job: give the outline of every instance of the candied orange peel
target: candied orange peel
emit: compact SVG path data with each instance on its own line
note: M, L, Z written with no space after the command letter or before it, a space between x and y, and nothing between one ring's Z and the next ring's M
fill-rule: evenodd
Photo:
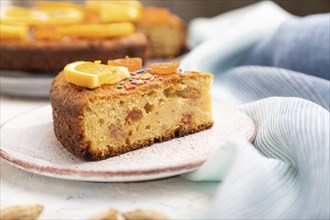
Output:
M180 65L180 62L168 62L166 63L155 63L150 65L150 67L155 73L160 74L168 74L173 73L177 70Z
M140 58L132 58L126 57L122 59L118 59L108 60L108 65L113 66L122 66L127 67L130 72L138 71L138 70L142 69L142 59Z

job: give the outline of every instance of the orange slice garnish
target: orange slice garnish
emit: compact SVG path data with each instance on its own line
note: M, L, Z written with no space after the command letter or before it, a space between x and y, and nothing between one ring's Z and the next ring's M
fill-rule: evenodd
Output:
M106 7L110 7L115 4L127 5L128 6L134 7L140 10L144 7L143 6L141 2L136 0L105 0L107 1L101 0L86 0L85 2L85 6L90 9L98 11L99 10L102 8Z
M124 1L116 0L114 1L86 1L86 6L87 8L97 12L100 20L102 22L130 22L139 20L141 16L142 4L138 1Z
M75 4L71 2L64 2L48 1L37 1L35 4L35 8L41 9L46 8L77 8L81 9L82 7L81 5Z
M133 58L125 57L127 58L120 59L108 60L108 65L111 66L123 66L127 68L128 68L129 71L132 72L142 69L142 59L140 58Z
M111 5L113 6L102 8L99 13L100 19L103 22L124 22L129 21L127 22L139 20L141 15L141 11L138 9L129 5L115 4Z
M80 10L81 10L84 15L84 19L83 22L94 23L98 23L99 21L98 14L97 14L93 11L83 6L84 5L77 4L70 2L65 2L59 1L61 2L53 1L37 1L35 4L35 8L38 9L42 9L40 10L47 9L66 8L74 8Z
M28 27L24 26L13 26L2 24L0 24L0 38L3 39L27 39L28 37L29 30Z
M89 38L94 38L115 37L125 36L135 32L135 28L133 24L131 23L114 23L110 24L88 24L74 25L58 27L55 32L59 35L66 36L77 36Z
M150 65L150 67L155 73L160 74L166 74L173 73L177 70L180 65L180 63L178 62L170 62L166 63L155 63Z
M80 10L76 8L54 8L32 9L20 7L11 7L13 8L8 8L2 11L0 19L2 23L12 25L29 25L33 26L46 25L64 25L73 24L81 22L84 18L84 13Z
M117 67L105 65L98 62L94 62L76 61L78 62L71 63L65 66L64 71L65 77L67 81L76 85L89 88L95 88L100 86L103 84L113 84L121 81L122 80L130 77L130 74L127 68L123 67Z

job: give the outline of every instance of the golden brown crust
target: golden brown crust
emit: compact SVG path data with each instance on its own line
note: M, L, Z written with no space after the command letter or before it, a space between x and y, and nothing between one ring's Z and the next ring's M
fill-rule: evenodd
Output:
M204 124L197 126L191 126L187 127L181 126L175 130L170 131L162 136L151 139L142 140L139 142L132 144L128 146L120 146L114 150L109 151L105 154L96 154L93 152L86 152L86 156L81 158L79 154L80 159L89 160L100 160L119 155L128 152L146 147L151 145L155 143L159 143L175 138L181 137L201 131L212 127L213 126L213 122L209 122L211 123Z
M69 112L75 116L82 114L83 108L88 101L92 101L96 99L104 99L110 97L115 98L119 96L125 96L132 93L138 93L142 94L156 88L165 87L170 85L175 84L183 79L188 79L197 80L203 78L213 78L213 75L209 73L196 74L192 72L187 72L184 74L174 74L160 75L163 79L163 81L151 81L147 84L141 85L134 90L117 89L117 84L111 85L103 85L95 89L90 89L83 87L77 86L73 84L66 81L62 71L53 81L50 93L51 102L54 106Z
M54 131L56 136L65 148L76 155L80 158L86 160L100 160L151 145L154 143L165 141L175 137L179 137L200 131L212 127L213 122L204 123L197 126L189 122L189 116L185 117L188 119L183 120L181 125L175 130L170 130L161 136L150 139L142 140L133 144L123 146L119 146L115 149L109 149L101 151L95 151L91 150L89 145L84 136L83 116L85 107L88 102L99 99L114 99L119 96L121 97L133 93L143 94L155 88L165 87L175 83L184 79L188 79L213 78L212 74L205 73L203 74L198 74L191 72L187 72L183 74L175 74L162 75L163 81L156 80L144 85L139 86L134 90L117 89L115 85L104 85L98 88L92 90L74 85L66 81L62 72L54 79L50 93L50 99L53 110Z
M55 107L53 109L53 122L54 132L57 138L67 150L76 155L80 158L85 158L87 161L89 157L88 143L85 141L82 123L81 116L76 117L71 115L69 112L65 112Z
M110 59L122 58L126 56L135 57L139 57L145 60L146 56L147 39L142 33L137 33L129 36L116 39L98 40L82 40L53 42L51 41L28 41L24 42L8 41L0 41L0 50L1 54L0 65L0 69L13 70L19 70L39 72L59 72L68 63L79 60L88 61L101 60L104 64Z

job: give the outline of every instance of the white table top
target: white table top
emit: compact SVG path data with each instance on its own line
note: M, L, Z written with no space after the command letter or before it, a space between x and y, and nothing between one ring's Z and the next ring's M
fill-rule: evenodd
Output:
M133 183L98 183L66 180L51 178L38 175L23 171L12 166L1 160L0 196L1 208L12 205L31 204L39 203L45 206L41 219L87 219L92 216L109 208L115 208L121 211L129 211L138 208L159 211L167 215L173 219L202 219L204 215L207 211L217 188L219 182L210 182L198 183L189 181L180 177L176 177L153 181ZM48 100L32 100L0 96L1 109L1 124L16 115L37 107L49 104Z

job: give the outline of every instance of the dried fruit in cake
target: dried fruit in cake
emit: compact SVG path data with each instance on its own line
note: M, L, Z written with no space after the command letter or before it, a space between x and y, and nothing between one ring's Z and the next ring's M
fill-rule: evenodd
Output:
M82 11L76 8L49 8L37 9L18 7L13 7L5 9L1 12L1 23L12 25L29 25L33 26L46 25L65 25L79 23L84 19L84 15Z
M138 70L142 69L142 59L140 58L132 58L126 57L122 59L118 59L108 60L108 65L113 66L122 66L127 67L130 72L138 71Z
M160 74L167 74L175 72L178 68L180 64L179 62L168 62L166 63L155 63L150 65L150 67L155 73Z
M65 77L67 81L76 85L89 88L95 88L100 86L103 84L113 84L131 76L127 68L123 67L117 67L105 65L98 62L94 62L76 61L78 62L71 63L65 66L64 71Z

